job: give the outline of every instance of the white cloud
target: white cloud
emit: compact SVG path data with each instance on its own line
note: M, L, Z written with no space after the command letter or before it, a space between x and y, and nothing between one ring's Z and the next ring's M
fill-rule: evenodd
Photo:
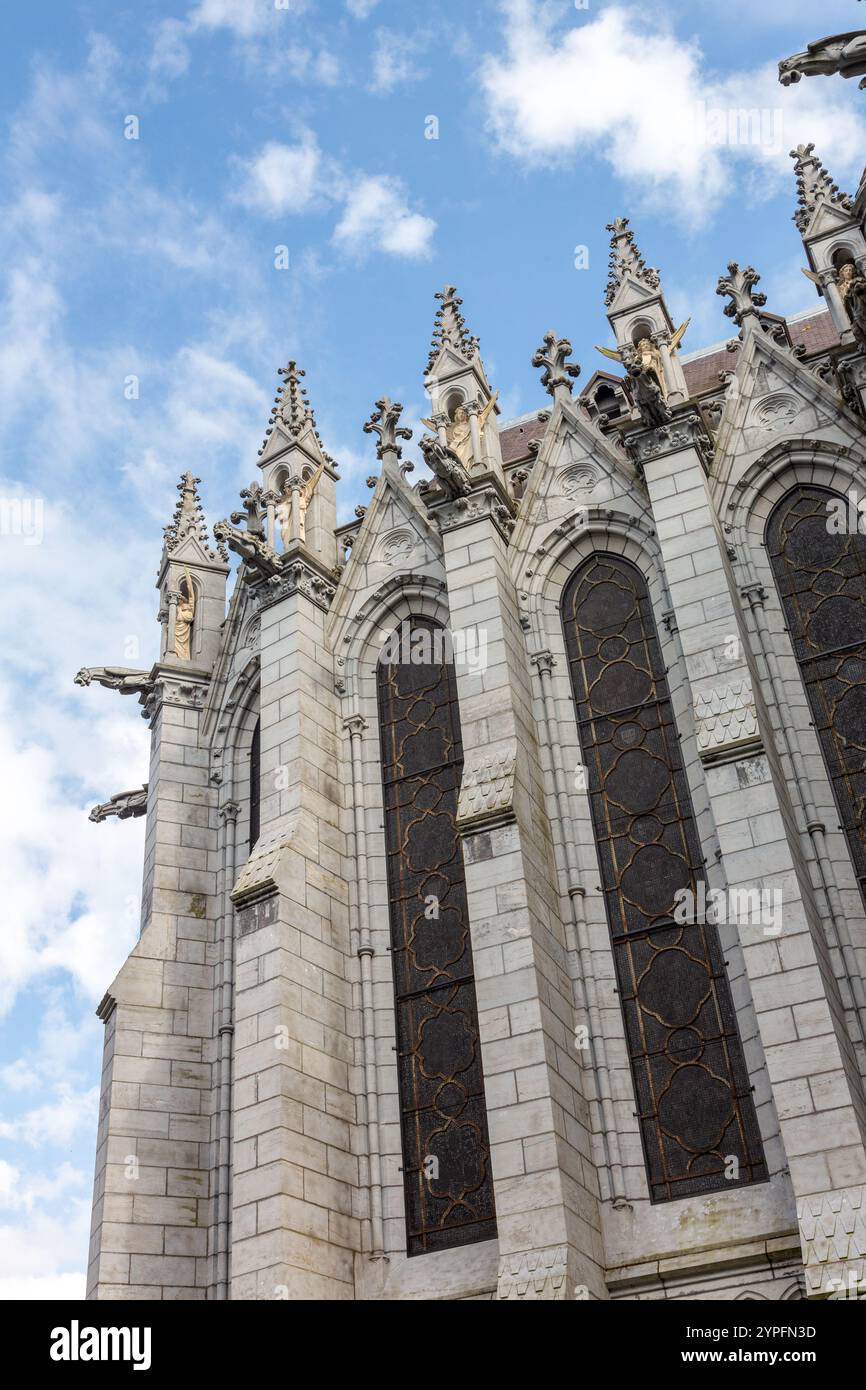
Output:
M189 20L192 27L211 29L227 28L241 38L250 38L262 32L268 25L275 11L274 0L201 0L190 13Z
M720 79L707 69L697 41L679 39L663 21L640 10L613 5L588 21L556 26L554 16L562 12L524 0L503 0L506 48L504 55L487 57L480 68L489 128L499 148L527 165L571 163L584 152L607 160L618 175L689 222L700 222L711 214L714 201L733 195L766 196L768 175L775 183L791 176L788 150L801 140L814 139L824 159L840 173L852 169L861 155L866 127L840 85L801 84L797 89L781 89L774 64ZM732 121L738 135L732 144L716 129L720 112L725 131ZM736 121L738 111L757 111L763 118L753 125Z
M75 1197L65 1196L62 1213L54 1216L35 1205L22 1224L8 1223L0 1226L0 1300L83 1299L85 1291L85 1274L81 1268L86 1258L90 1219L89 1181L82 1176L82 1184L86 1183L85 1194Z
M379 4L379 0L346 0L346 8L352 16L360 20L366 19Z
M62 1084L45 1104L35 1107L13 1120L0 1120L0 1138L26 1144L41 1149L47 1145L68 1146L79 1133L95 1132L99 1100L99 1088L95 1087L83 1092L76 1092L69 1084Z
M383 176L360 177L348 194L341 219L334 232L334 241L338 246L359 258L374 247L391 254L408 259L429 256L436 223L432 219L410 210L403 185L396 179Z
M426 45L424 41L402 35L392 30L378 28L375 37L375 45L372 56L372 78L369 89L378 94L387 94L398 86L418 80L425 75L417 60L420 53Z
M267 216L306 212L322 197L324 171L323 158L314 135L307 130L296 144L288 145L277 142L268 142L254 158L242 165L245 180L236 195L237 200L246 206Z
M339 248L359 258L374 250L408 259L428 256L436 221L411 209L402 181L386 175L345 174L336 162L323 155L312 132L306 131L294 146L270 142L251 159L235 161L242 171L242 182L233 195L235 201L267 217L306 213L331 203L341 205L341 214L332 238Z
M183 76L189 68L190 54L187 40L189 31L188 25L180 20L169 18L160 22L156 30L149 65L152 74L156 77L172 80Z

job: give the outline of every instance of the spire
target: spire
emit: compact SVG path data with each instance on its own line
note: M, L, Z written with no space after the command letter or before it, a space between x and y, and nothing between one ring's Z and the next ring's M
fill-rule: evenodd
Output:
M479 338L469 335L461 309L462 299L457 296L456 286L446 285L443 291L437 292L435 299L442 301L436 314L432 342L427 365L427 373L431 372L443 350L448 347L468 364L478 356Z
M181 495L176 506L172 523L164 529L166 549L170 555L191 534L206 548L208 542L208 535L201 502L197 489L201 480L188 471L182 475L177 487Z
M617 218L605 228L612 233L609 261L609 276L605 299L606 306L610 307L624 282L628 279L635 281L650 291L660 291L660 282L658 270L647 266L636 244L634 234L629 228L629 218Z
M805 145L801 144L789 153L795 162L795 169L799 206L793 218L798 229L802 234L806 233L815 214L821 206L829 206L844 214L853 214L854 206L850 196L839 190L821 161L813 153L815 147L813 142Z
M306 374L293 360L286 367L278 370L278 374L283 380L281 388L276 398L259 456L264 453L274 428L278 423L292 438L297 439L309 429L313 434L326 459L333 462L325 452L316 427L315 417L306 392L301 383Z

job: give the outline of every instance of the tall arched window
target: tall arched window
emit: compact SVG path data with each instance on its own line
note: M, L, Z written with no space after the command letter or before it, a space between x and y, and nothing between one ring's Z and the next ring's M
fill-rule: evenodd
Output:
M249 786L250 793L249 816L249 848L250 854L258 841L260 831L260 816L261 782L260 767L261 737L260 720L257 720L253 732L250 749L250 763Z
M570 579L563 594L562 615L578 725L651 1199L659 1202L766 1180L767 1174L753 1100L716 927L699 921L677 926L674 917L678 890L689 889L697 906L704 867L647 586L638 568L619 556L599 552L583 563Z
M443 650L443 629L429 620L414 618L402 625L402 651L384 653L377 672L393 971L395 988L397 1055L408 1254L415 1255L491 1238L496 1234L494 1202L472 956L461 843L455 820L463 761L454 669Z
M766 542L787 623L860 889L866 904L866 616L866 537L859 533L856 510L846 498L816 485L800 485L784 496L771 513L766 530Z

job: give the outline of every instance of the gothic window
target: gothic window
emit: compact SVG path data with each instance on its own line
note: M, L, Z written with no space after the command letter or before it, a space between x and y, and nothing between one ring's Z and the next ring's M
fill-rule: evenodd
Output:
M595 403L600 415L610 418L618 418L622 413L622 400L617 390L610 385L602 384L595 393Z
M379 660L378 685L387 864L396 1018L397 1057L408 1255L416 1255L492 1238L496 1233L494 1202L472 956L461 843L456 824L458 794L463 762L454 668L441 651L443 629L427 620L413 618L407 650L423 661Z
M688 888L699 903L697 883L705 878L703 862L647 586L636 566L618 556L599 552L575 571L563 592L562 613L577 720L651 1199L657 1203L765 1180L767 1175L755 1110L716 927L700 920L676 925L677 891Z
M861 893L866 903L866 667L866 537L859 533L856 512L847 499L815 485L802 485L789 492L773 509L766 530L766 541L785 616L800 669Z
M260 742L260 720L257 719L253 733L250 750L250 765L249 788L250 792L249 809L249 852L253 850L260 834Z

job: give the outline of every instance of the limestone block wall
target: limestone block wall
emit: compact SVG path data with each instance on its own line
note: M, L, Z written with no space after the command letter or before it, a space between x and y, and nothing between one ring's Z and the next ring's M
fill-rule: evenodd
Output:
M336 776L337 733L332 658L323 641L324 610L294 584L262 608L260 701L262 794L260 839L233 889L236 920L231 1297L251 1299L343 1299L353 1297L353 1258L360 1245L357 1109L349 1081L357 1024L352 1012L345 846L341 822L343 790Z
M213 1047L213 969L211 945L216 911L216 809L198 736L198 704L168 680L161 690L154 724L147 840L146 914L141 938L110 987L101 1009L106 1029L87 1297L127 1299L204 1298L210 1279L208 1236L211 1218L209 1122Z

